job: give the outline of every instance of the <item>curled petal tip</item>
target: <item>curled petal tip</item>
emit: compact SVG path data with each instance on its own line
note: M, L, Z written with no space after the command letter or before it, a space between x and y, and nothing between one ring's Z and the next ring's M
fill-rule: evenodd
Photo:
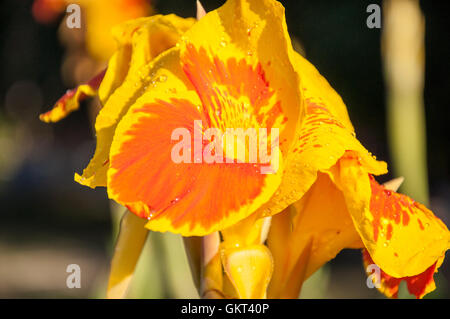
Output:
M39 119L44 122L49 123L53 122L57 122L68 116L71 113L79 109L80 103L88 97L96 96L99 87L105 75L106 69L105 69L90 80L86 83L80 85L74 89L69 90L56 102L54 106L51 110L40 115Z

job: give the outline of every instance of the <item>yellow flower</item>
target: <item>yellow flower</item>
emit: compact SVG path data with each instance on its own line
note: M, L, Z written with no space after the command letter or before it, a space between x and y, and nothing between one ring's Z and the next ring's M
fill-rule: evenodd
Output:
M97 147L93 158L81 176L75 175L76 181L89 187L106 186L110 197L143 219L140 225L154 231L168 231L187 236L204 236L201 261L202 295L217 297L264 298L268 293L269 297L297 297L302 281L343 248L367 248L368 253L387 275L399 278L418 275L441 259L448 246L448 229L425 208L402 195L387 191L377 184L372 176L387 173L386 164L375 159L357 140L342 99L312 65L293 50L287 30L283 6L274 0L228 0L224 6L207 14L196 22L171 15L132 20L115 28L113 32L119 46L110 61L98 93L103 106L96 120ZM202 139L209 129L267 129L272 133L265 137L271 140L271 154L280 157L272 174L261 174L263 163L246 161L248 155L225 152L226 162L202 162L206 149L212 145L216 156L219 148L214 139ZM173 134L179 128L185 129L192 151L180 163L173 160L174 141ZM114 286L124 282L134 267L127 267L125 272L113 272ZM232 151L243 145L249 153L250 142L232 139ZM58 119L67 114L58 107L43 118L52 120L52 112L59 112ZM129 247L133 245L132 235L122 240ZM112 268L123 269L116 257ZM272 128L280 131L278 140L272 132ZM270 225L268 248L264 243ZM142 236L137 235L137 242L142 243ZM131 249L140 250L141 244Z

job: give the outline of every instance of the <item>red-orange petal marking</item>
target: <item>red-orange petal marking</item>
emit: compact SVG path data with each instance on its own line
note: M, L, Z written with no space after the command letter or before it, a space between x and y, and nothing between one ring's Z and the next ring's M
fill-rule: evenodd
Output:
M373 217L372 226L373 224L374 240L377 241L380 231L385 231L387 240L391 240L393 233L393 223L399 225L408 226L411 220L411 216L416 214L416 209L422 210L427 208L416 202L407 196L387 189L383 186L377 183L373 176L370 175L370 180L372 192L370 207ZM419 218L413 220L417 222L421 230L424 230L423 224Z
M269 130L273 127L282 128L288 119L282 112L281 103L277 98L275 92L270 86L260 63L251 64L244 59L237 60L233 57L224 62L218 57L208 53L204 48L197 49L190 43L186 45L186 50L181 58L184 72L194 86L200 98L208 125L222 129L229 128L251 128L263 127Z
M78 109L81 101L90 96L93 96L97 94L97 91L104 77L106 70L105 69L85 84L80 85L74 89L68 90L55 104L53 108L49 111L40 115L40 120L48 123L52 122L56 122L64 118L74 111Z
M387 274L380 268L381 282L381 286L379 290L388 297L393 298L398 298L398 292L401 281L406 281L408 291L418 299L420 299L427 294L435 289L435 285L434 281L433 276L436 270L437 262L436 262L422 273L415 276L408 277L398 278L393 277ZM365 269L369 265L374 263L367 250L365 248L362 252Z
M111 197L128 207L139 216L149 218L148 228L162 219L168 221L168 230L181 232L185 234L192 231L206 233L223 227L230 214L239 214L230 219L241 219L249 215L252 211L239 212L241 207L250 203L261 194L268 175L260 174L260 164L242 163L226 163L220 164L192 163L197 155L191 151L191 163L174 163L171 158L171 149L177 141L171 141L171 132L177 128L187 128L191 134L191 145L193 150L194 140L194 120L202 119L205 124L204 118L192 103L187 100L172 99L170 102L160 101L145 106L135 111L150 114L150 116L142 116L127 134L127 139L121 146L120 152L111 157L111 168L115 172L109 177L108 190Z

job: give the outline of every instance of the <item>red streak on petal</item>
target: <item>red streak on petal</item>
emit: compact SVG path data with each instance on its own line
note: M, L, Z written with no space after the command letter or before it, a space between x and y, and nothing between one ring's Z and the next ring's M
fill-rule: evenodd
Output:
M393 228L394 227L390 224L388 224L387 228L386 239L389 240L392 238Z
M415 202L406 196L386 189L382 185L378 184L372 176L370 176L370 180L372 192L370 207L370 210L373 216L373 220L372 222L375 242L378 238L378 235L383 226L380 219L385 218L393 222L397 225L409 226L410 215L414 214ZM388 234L392 234L393 226L389 225L387 230Z
M417 220L419 224L420 229L423 230L425 229L420 219L417 219Z

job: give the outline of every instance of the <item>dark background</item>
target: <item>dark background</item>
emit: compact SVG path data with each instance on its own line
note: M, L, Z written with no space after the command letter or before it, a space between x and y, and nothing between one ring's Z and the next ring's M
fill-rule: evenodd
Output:
M65 49L57 39L58 20L49 25L38 24L31 16L31 0L2 0L0 4L0 285L0 297L88 297L97 289L96 282L106 279L110 251L111 223L108 200L104 189L91 190L72 181L74 172L81 172L93 153L95 144L85 107L59 123L50 125L38 121L38 114L46 110L68 89L62 80L60 69ZM300 41L307 57L341 95L346 104L360 141L379 159L390 162L386 131L385 93L380 52L380 30L366 28L366 5L380 1L292 1L281 1L286 8L288 29L292 37ZM449 132L450 51L448 14L450 10L449 1L420 1L426 21L426 68L425 97L427 140L427 156L432 210L449 226L450 188ZM380 295L366 287L359 251L344 251L332 262L320 280L326 280L329 288L316 296L345 298L372 297ZM65 268L60 265L71 263L75 260L86 265L88 278L84 289L78 291L65 289L65 284L57 283L55 278L65 278ZM158 0L152 2L158 13L174 13L186 17L195 15L195 1ZM431 296L449 298L450 263L446 260L438 277L438 291ZM207 11L217 8L223 1L202 0ZM392 177L391 173L379 179L384 181Z

